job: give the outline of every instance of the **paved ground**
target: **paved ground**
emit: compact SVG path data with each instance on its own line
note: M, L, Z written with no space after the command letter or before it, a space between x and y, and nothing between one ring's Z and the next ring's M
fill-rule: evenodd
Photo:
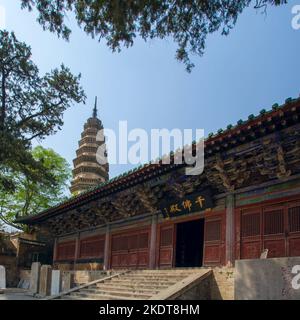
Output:
M39 300L35 298L31 296L30 296L27 290L20 289L16 289L12 288L13 289L7 289L3 290L3 293L0 292L0 301L5 300Z

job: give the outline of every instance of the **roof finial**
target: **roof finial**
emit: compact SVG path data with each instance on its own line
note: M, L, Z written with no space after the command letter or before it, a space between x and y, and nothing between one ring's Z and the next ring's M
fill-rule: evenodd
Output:
M97 118L97 95L95 98L95 103L93 111L93 118Z

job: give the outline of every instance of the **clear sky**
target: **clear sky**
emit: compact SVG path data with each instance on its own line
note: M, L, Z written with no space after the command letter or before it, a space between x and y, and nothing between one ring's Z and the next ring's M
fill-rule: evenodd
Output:
M35 20L36 15L20 9L20 0L0 0L0 6L5 7L6 29L14 31L18 39L24 41L32 47L33 59L43 73L63 63L70 67L73 73L82 73L82 84L88 97L86 105L78 105L67 111L64 116L65 125L61 131L41 142L43 146L52 148L72 163L85 120L91 115L95 95L98 96L100 117L107 128L116 129L120 120L127 120L129 128L143 128L147 130L154 128L204 128L206 133L224 128L231 123L235 124L239 119L246 119L250 113L257 114L262 108L269 109L274 102L282 103L288 97L298 97L300 92L300 30L294 30L291 26L292 14L290 9L300 1L289 1L289 4L278 8L268 7L267 17L249 7L239 18L237 24L228 37L215 34L208 38L206 51L203 57L192 57L196 66L190 75L185 70L185 66L174 59L176 47L171 40L157 40L146 43L139 39L131 49L123 49L122 53L113 53L106 47L105 42L100 44L88 36L70 21L73 30L70 42L58 39L55 35L43 30ZM132 166L113 165L110 171L110 178L127 170Z

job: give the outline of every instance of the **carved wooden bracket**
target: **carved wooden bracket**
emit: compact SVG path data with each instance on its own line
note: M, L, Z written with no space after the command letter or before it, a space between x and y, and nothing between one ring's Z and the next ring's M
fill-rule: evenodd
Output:
M133 213L131 209L130 211L130 207L127 207L127 204L125 200L120 197L116 197L115 199L111 201L111 203L116 210L118 214L124 218L130 217Z
M287 169L287 165L285 159L285 154L282 145L279 145L277 149L277 158L278 162L277 173L277 177L280 179L286 178L290 176L292 172L290 172L292 171Z
M157 199L155 193L151 190L152 189L148 186L143 185L136 189L135 193L138 200L144 207L147 211L151 213L155 213L157 210Z
M232 183L231 180L228 175L224 168L225 166L223 160L219 157L218 157L214 166L214 169L217 170L219 178L221 179L223 185L227 190L231 192L234 191L235 187Z

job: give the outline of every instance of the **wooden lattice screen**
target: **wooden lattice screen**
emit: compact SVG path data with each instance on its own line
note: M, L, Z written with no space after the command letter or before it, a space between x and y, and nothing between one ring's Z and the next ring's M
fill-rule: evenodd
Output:
M300 230L300 206L298 206L289 209L289 232L299 232Z
M257 213L246 213L242 214L241 223L241 235L242 237L246 237L255 236L260 234L260 214L259 212Z
M104 250L105 240L103 236L99 236L97 237L92 237L84 239L81 240L80 243L79 258L103 258L104 256Z
M217 241L221 240L221 220L216 220L214 221L207 221L205 225L205 241Z
M56 259L59 260L71 260L75 258L75 250L76 244L75 239L74 241L70 241L66 242L58 243L57 248L57 254Z

